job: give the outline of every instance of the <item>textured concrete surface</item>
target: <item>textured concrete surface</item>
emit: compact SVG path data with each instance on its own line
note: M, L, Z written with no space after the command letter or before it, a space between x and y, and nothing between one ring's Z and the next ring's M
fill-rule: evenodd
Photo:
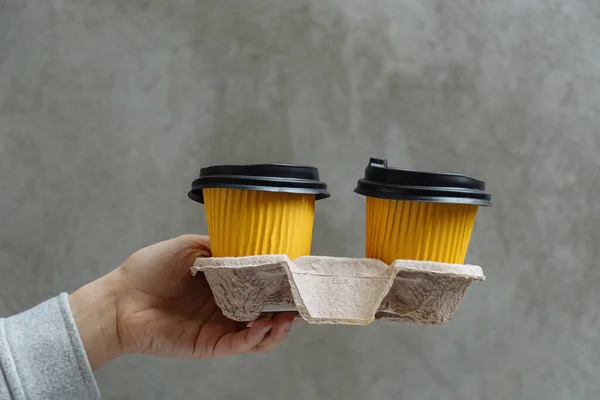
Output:
M333 198L319 202L313 253L360 257L364 238L363 199L351 192L370 155L379 155L402 167L461 172L487 180L497 207L481 211L467 261L482 265L489 280L470 289L454 320L445 327L416 327L379 324L363 328L299 326L284 345L270 355L198 362L129 357L107 366L96 374L106 399L494 399L592 399L600 396L600 308L598 250L600 239L600 7L596 0L422 1L296 0L143 0L122 2L115 0L0 0L0 313L7 316L62 291L70 291L110 270L140 246L185 232L205 232L203 209L186 198L187 188L200 166L220 162L284 161L316 164L330 185Z

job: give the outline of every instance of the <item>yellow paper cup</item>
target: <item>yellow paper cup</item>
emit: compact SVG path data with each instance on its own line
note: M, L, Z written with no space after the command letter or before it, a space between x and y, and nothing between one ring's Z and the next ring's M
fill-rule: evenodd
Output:
M233 257L270 254L287 254L291 259L310 254L314 219L315 200L329 197L326 184L319 181L318 170L312 167L282 164L262 164L243 166L216 166L202 169L200 176L192 185L189 197L204 204L213 257Z
M311 248L314 217L315 195L307 194L279 193L248 190L219 188L203 189L208 228L213 257L228 257L270 254L287 254L291 259L310 254Z
M404 259L430 261L458 264L464 263L476 216L479 206L491 206L491 196L485 190L485 183L463 175L426 173L388 168L386 160L372 159L365 172L365 177L359 181L355 192L366 195L366 257L378 259L390 264L397 259Z
M366 257L375 258L390 264L397 259L425 260L456 264L463 264L466 255L478 207L477 205L454 204L402 201L367 197L366 228Z

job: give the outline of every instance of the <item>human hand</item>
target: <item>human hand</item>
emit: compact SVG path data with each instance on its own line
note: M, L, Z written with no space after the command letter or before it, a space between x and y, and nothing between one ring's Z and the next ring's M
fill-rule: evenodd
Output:
M207 358L246 353L266 353L285 338L292 325L293 317L291 313L282 313L273 318L263 318L248 324L235 322L224 317L215 303L209 286L203 275L191 276L190 268L196 258L211 256L208 236L186 235L155 244L137 251L118 268L107 275L79 289L68 297L88 358L93 369L123 354L146 354L169 358Z

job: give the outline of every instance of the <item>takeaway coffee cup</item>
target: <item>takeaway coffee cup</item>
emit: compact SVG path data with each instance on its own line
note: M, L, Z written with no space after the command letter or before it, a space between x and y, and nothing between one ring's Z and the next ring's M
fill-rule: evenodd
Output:
M379 259L389 264L398 259L424 260L457 264L464 263L477 211L479 206L491 206L491 195L485 191L485 183L463 175L442 173L431 173L396 169L388 167L387 160L372 158L366 169L364 178L359 180L355 192L366 197L366 257Z
M270 254L287 254L291 259L310 254L313 230L315 201L329 197L326 184L319 179L318 169L314 167L288 164L257 164L253 165L219 165L201 169L199 178L194 181L188 195L191 199L204 204L213 257L231 257Z

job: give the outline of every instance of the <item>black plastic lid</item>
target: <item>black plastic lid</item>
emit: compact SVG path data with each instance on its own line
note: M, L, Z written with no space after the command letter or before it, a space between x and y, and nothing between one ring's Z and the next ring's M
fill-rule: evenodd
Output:
M365 170L365 177L359 180L355 192L365 196L388 199L441 203L470 204L482 206L492 206L491 195L485 191L485 182L459 174L432 173L404 170L389 168L385 159L371 158L369 164Z
M289 164L256 164L252 165L222 165L207 167L201 169L199 178L194 181L188 194L188 198L204 204L202 188L227 188L274 192L306 194L314 194L318 200L330 197L326 183L320 181L318 169L314 167Z

